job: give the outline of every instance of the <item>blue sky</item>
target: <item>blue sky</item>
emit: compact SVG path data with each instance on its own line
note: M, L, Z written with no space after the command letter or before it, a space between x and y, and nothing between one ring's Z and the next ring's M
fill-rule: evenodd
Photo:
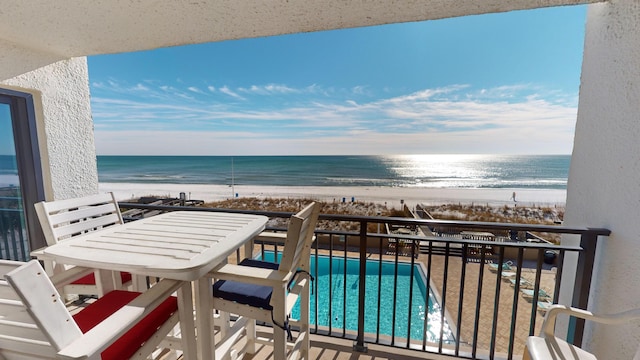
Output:
M577 110L586 7L576 6L474 16L442 20L270 37L175 47L142 52L88 57L97 153L103 155L255 155L495 153L508 154L570 154L572 149Z

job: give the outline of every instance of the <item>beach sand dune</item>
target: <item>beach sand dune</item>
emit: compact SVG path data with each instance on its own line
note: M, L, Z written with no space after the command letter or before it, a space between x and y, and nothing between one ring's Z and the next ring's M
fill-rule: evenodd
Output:
M566 191L554 189L512 189L508 188L494 189L469 189L401 187L347 187L289 186L251 186L239 185L232 187L224 185L189 184L133 183L99 183L99 192L113 192L119 201L142 197L151 195L156 196L179 197L182 191L188 199L201 200L207 202L218 201L238 197L275 198L309 198L329 202L352 202L372 202L386 205L391 208L402 208L402 202L411 206L419 203L430 205L447 203L476 204L487 204L493 206L520 204L524 206L564 206L566 201ZM515 191L516 201L512 198Z

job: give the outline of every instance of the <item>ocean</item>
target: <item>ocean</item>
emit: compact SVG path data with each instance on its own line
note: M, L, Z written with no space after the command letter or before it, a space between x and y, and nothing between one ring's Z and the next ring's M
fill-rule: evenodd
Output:
M161 183L184 184L297 186L375 186L441 188L488 188L566 189L570 160L570 155L395 155L391 156L152 156L98 156L98 174L100 183Z

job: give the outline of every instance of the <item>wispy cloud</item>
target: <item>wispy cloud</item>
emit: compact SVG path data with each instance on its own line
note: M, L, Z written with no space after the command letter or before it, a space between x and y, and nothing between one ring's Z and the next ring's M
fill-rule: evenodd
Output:
M199 88L194 86L191 86L186 89L188 90L195 93L200 94L204 94L204 92L200 89Z
M228 86L205 86L208 92L195 85L137 84L130 86L111 80L92 84L94 94L92 101L99 153L113 153L117 148L104 139L112 134L132 139L132 145L117 150L137 154L139 143L133 133L153 131L165 137L164 141L186 132L194 132L210 139L224 137L229 146L222 151L191 141L181 145L194 154L251 153L261 146L272 145L274 153L288 153L289 146L302 140L314 149L311 153L362 153L466 152L570 153L577 110L577 96L528 84L516 84L478 90L467 84L455 84L445 87L422 89L408 93L394 93L393 89L380 89L377 95L373 88L359 87L342 90L313 85L297 88L282 84L256 85L233 89ZM270 95L278 95L277 101L266 101ZM377 152L368 144L379 143Z
M367 94L367 87L363 86L356 86L351 89L352 93L359 95L362 95Z
M266 95L283 94L300 93L300 90L289 87L285 85L279 84L269 84L267 85L253 85L247 88L242 87L238 88L238 92L242 92L248 94Z
M217 90L222 93L228 95L237 99L243 100L247 100L246 99L235 92L225 85Z
M142 84L138 83L131 89L134 91L138 91L145 92L149 91L149 88L146 86Z

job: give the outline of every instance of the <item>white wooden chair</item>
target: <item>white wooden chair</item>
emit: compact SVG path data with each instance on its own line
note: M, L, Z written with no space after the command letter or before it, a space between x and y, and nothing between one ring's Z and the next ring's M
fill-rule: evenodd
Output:
M92 270L77 267L49 278L38 261L22 262L0 260L0 359L9 360L44 359L146 359L166 337L179 321L177 299L170 294L189 284L171 280L162 280L143 294L117 290L108 293L72 316L65 306L52 281L67 282Z
M255 353L257 343L274 345L273 355L274 359L309 358L309 295L311 276L309 272L310 250L314 232L320 209L319 204L312 203L290 218L282 258L279 264L247 258L241 261L238 265L223 264L208 274L217 281L213 284L213 308L227 314L229 313L239 315L232 328L228 328L229 324L226 320L221 325L222 341L216 342L216 358L233 357L241 353ZM273 340L256 338L255 321L273 324ZM246 344L238 353L232 352L231 347L242 335L246 335ZM300 319L291 319L290 314L298 298L300 298ZM291 336L291 324L299 329L296 341L292 344L287 343L287 335ZM287 346L292 348L287 358Z
M591 312L562 305L551 305L547 310L542 327L540 336L531 336L528 338L524 352L523 360L597 360L596 356L555 336L554 331L556 319L558 315L563 314L587 320L611 325L622 324L631 321L640 319L640 309L636 309L620 313L608 315L595 315Z
M123 224L123 219L113 193L105 193L78 198L48 202L40 202L35 204L36 212L44 233L48 247L69 238L99 229ZM102 271L95 271L65 287L64 294L94 295L101 296L110 289L114 288L118 289L133 285L131 274L125 273ZM65 266L48 260L45 256L37 251L33 253L40 259L44 261L46 271L51 276L64 270ZM138 290L143 288L143 284L137 284L134 288ZM141 283L141 279L136 279Z

